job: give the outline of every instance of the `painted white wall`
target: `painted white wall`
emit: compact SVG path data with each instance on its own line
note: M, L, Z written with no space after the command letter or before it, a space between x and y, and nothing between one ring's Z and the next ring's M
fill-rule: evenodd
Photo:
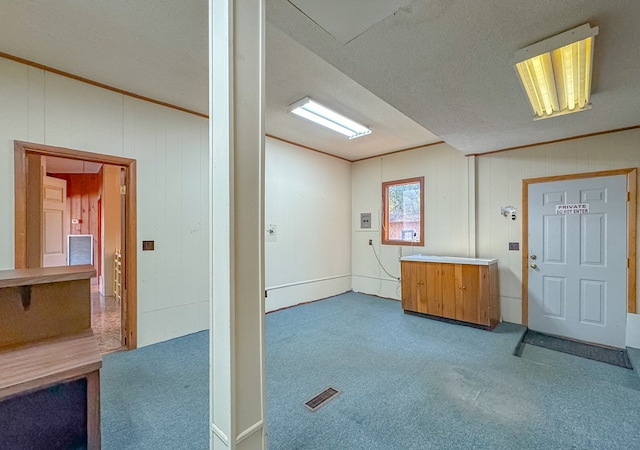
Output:
M13 140L21 140L137 159L138 240L156 240L154 253L138 251L138 345L143 346L208 328L208 124L206 119L125 96L11 61L0 58L0 186L0 269L14 268L14 209Z
M351 290L351 242L350 225L351 203L351 163L276 140L267 137L266 142L265 171L265 282L268 293L265 310L270 311L342 293ZM267 234L271 224L275 226L275 236Z
M352 213L351 217L353 290L384 297L400 299L400 284L396 278L400 276L399 256L421 254L463 256L473 256L471 227L468 212L473 205L473 196L469 196L470 188L468 172L471 160L445 143L352 163ZM425 231L425 247L381 245L381 235L380 224L382 212L382 182L425 176ZM360 213L372 213L372 227L369 231L360 229ZM386 274L377 262L374 249L385 269L392 275ZM373 240L373 246L368 245L369 238Z
M501 309L504 320L521 324L522 308L522 272L521 251L508 251L508 241L521 242L522 224L522 179L627 168L640 167L640 129L629 130L523 149L503 152L477 157L477 247L480 254L490 255L499 259ZM640 347L640 317L630 313L627 322L627 346ZM514 205L519 211L517 220L513 221L500 215L500 206Z

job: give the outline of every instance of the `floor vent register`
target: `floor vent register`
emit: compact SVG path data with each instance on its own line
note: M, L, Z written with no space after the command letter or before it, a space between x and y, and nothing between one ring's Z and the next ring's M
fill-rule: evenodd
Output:
M333 387L329 387L324 390L309 400L304 403L306 407L312 411L315 411L325 404L327 402L336 396L341 392Z

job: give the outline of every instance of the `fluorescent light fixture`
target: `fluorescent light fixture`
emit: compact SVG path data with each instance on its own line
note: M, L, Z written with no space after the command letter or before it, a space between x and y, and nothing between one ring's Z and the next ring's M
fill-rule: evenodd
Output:
M288 111L299 116L347 136L352 139L372 133L370 129L358 123L339 114L309 98L310 97L306 97L289 106Z
M524 89L534 111L535 119L541 119L590 109L591 82L594 38L599 32L599 27L591 27L588 23L539 42L516 52L515 57L515 68Z

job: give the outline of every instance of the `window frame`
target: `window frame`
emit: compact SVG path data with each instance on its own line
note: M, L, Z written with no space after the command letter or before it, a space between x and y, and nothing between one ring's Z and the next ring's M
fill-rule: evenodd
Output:
M382 199L383 207L381 233L381 244L386 245L419 246L424 246L424 176L416 177L384 182L382 184ZM420 212L419 231L420 239L417 241L409 241L389 239L389 225L388 196L389 188L392 186L402 185L415 183L419 183L420 191Z

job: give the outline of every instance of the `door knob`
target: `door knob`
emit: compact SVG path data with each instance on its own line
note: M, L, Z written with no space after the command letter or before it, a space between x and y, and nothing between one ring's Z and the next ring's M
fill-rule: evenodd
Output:
M533 269L536 269L538 267L537 264L533 263L531 265L530 263L530 267Z

